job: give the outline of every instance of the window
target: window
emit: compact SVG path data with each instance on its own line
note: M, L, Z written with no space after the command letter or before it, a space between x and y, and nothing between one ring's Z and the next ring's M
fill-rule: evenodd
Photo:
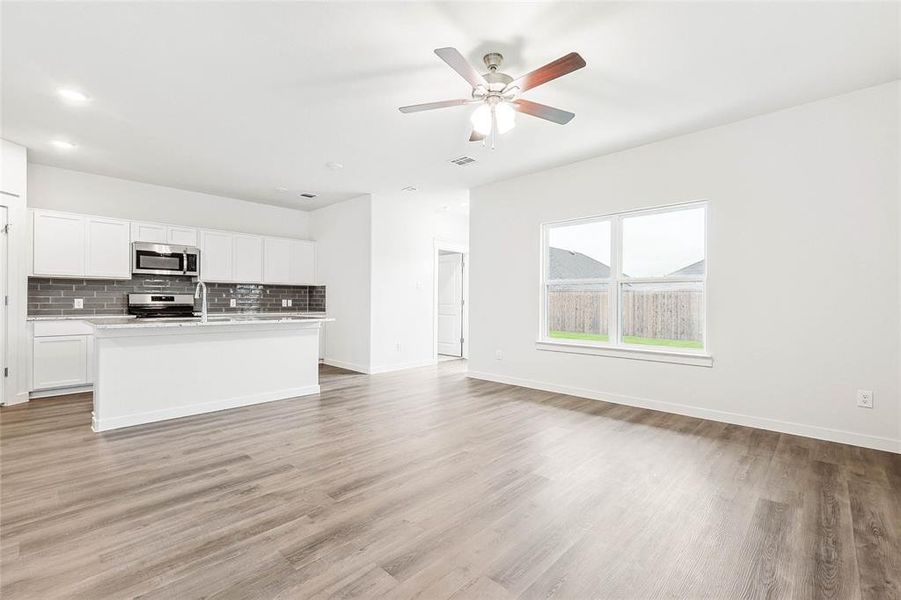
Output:
M701 354L705 353L706 203L691 204L548 224L543 226L543 246L542 317L540 342L611 349L654 351L672 353Z

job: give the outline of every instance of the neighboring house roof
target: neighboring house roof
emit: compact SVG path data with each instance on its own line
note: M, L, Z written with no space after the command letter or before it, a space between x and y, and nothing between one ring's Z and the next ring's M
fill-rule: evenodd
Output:
M549 269L550 279L573 279L606 278L610 277L610 266L581 253L557 248L549 247Z
M674 271L668 275L673 276L702 275L705 273L705 260L701 260Z

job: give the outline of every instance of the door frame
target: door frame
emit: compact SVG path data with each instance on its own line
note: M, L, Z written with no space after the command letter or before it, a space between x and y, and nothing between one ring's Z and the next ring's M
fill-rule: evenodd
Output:
M437 362L439 357L438 348L438 306L439 302L438 285L439 255L441 251L457 253L463 255L463 290L462 297L463 303L462 316L463 322L462 326L463 332L462 359L468 359L469 355L469 247L464 243L435 238L434 242L433 265L433 299L432 303L433 329L433 359Z

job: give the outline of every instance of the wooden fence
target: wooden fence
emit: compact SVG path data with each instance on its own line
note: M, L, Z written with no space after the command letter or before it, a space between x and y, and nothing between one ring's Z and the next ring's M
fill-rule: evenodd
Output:
M625 289L623 295L623 335L672 340L701 340L703 323L703 296L701 291L689 289L671 290L651 289L647 290ZM551 290L548 295L548 326L550 331L560 331L590 334L608 333L609 308L607 291L565 290Z

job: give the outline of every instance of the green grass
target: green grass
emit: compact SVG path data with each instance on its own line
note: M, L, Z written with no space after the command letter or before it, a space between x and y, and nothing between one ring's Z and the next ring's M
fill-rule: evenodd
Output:
M597 341L609 341L609 336L596 334L575 332L551 331L548 337L557 338L578 340Z
M645 345L663 347L702 349L702 342L690 340L676 340L640 337L636 336L623 336L623 342L627 344ZM609 336L605 335L575 332L555 331L551 331L548 336L552 338L575 340L594 341L609 342Z

